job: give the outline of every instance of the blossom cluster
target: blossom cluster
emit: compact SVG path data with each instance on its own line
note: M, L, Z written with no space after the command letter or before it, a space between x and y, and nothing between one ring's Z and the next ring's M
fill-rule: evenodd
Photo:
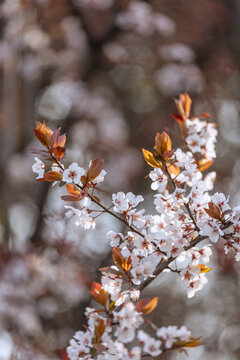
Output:
M216 157L214 146L216 142L216 138L217 132L212 123L207 123L206 121L202 121L198 118L195 118L191 120L187 119L185 123L187 130L187 136L185 140L187 145L191 152L196 153L200 153L205 158L210 160Z
M132 302L127 302L123 308L119 311L113 311L110 319L91 308L86 308L86 315L88 319L87 331L77 331L71 341L67 351L69 358L75 360L82 359L86 360L96 358L100 360L120 360L124 359L129 360L140 360L142 355L157 356L169 349L176 349L185 346L195 346L200 343L192 337L190 332L183 325L180 329L175 326L164 327L155 329L155 337L150 336L144 330L138 330L144 321L142 314ZM133 341L136 337L136 344L130 348L126 345ZM102 353L94 357L98 352Z
M103 159L97 159L90 163L87 172L74 161L66 170L61 161L64 156L65 150L64 146L66 139L65 135L59 136L59 129L54 132L47 128L45 124L37 123L37 127L35 130L35 134L38 139L48 150L43 150L39 151L35 149L34 152L44 155L47 160L51 162L49 167L44 164L38 157L35 157L35 162L32 167L34 173L37 173L37 181L52 181L54 186L59 180L62 184L66 184L68 195L61 197L66 201L71 201L78 202L80 208L76 208L69 205L65 205L67 217L73 217L76 225L80 225L85 229L94 228L95 226L94 218L90 214L91 198L88 193L89 189L95 190L93 189L103 181L106 174L106 172L103 168Z
M202 167L207 164L211 164L213 159L216 157L215 147L217 132L215 123L209 123L201 118L210 118L209 113L204 113L197 117L196 116L190 117L191 104L191 100L188 94L187 93L180 95L179 100L176 100L176 104L180 114L173 115L174 119L179 123L180 130L185 143L186 148L195 156L199 155L198 162Z
M147 163L152 167L149 176L152 181L151 188L158 193L154 194L155 215L145 214L145 209L137 209L144 199L141 195L119 192L112 195L112 205L108 207L104 206L95 194L106 173L103 169L103 159L97 159L91 162L87 171L74 162L66 169L62 161L65 155L65 135L60 135L60 129L53 132L44 124L38 123L34 131L37 138L47 150L33 151L45 157L45 163L37 158L33 168L38 181L50 181L66 187L68 194L61 197L64 201L78 203L78 207L65 205L67 217L73 218L75 224L87 229L96 227L93 215L96 210L92 206L100 207L100 215L105 212L121 221L129 230L125 233L109 231L107 237L112 248L113 266L102 268L101 284L93 283L90 293L101 309L87 309L88 326L86 332L77 332L67 349L70 360L85 359L140 359L142 355L156 356L169 349L199 346L198 340L184 327L179 329L175 327L159 328L150 323L156 333L156 338L152 338L140 328L144 321L144 316L153 311L157 304L157 299L140 299L141 291L163 271L172 271L178 273L187 289L189 299L207 283L206 273L212 269L205 265L210 259L212 253L211 244L223 239L226 253L232 248L238 261L240 257L240 207L230 208L229 199L222 193L211 194L215 177L214 171L203 176L203 171L209 168L215 155L216 128L213 124L195 117L189 119L191 107L191 100L188 94L182 94L176 102L179 112L174 118L178 122L186 151L180 148L174 151L170 138L166 132L157 133L153 152L143 149L143 155ZM139 343L131 349L125 345L133 343L137 338ZM204 240L211 242L202 246L197 245ZM202 114L207 119L209 114Z

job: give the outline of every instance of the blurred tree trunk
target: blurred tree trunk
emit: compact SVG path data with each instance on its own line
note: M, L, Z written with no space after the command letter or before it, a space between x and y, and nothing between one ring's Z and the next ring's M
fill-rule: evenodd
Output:
M238 70L240 70L240 43L239 39L240 33L240 1L238 0L224 0L225 5L229 12L229 19L228 24L229 24L227 41L228 41L230 49L232 50L232 53L235 59Z

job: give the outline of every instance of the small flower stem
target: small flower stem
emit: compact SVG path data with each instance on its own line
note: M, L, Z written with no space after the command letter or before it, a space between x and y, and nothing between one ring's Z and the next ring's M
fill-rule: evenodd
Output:
M155 332L158 328L153 322L147 319L144 319L144 323L148 324Z
M175 269L177 270L172 269L169 265L167 268L168 269L172 272L180 274L180 270Z

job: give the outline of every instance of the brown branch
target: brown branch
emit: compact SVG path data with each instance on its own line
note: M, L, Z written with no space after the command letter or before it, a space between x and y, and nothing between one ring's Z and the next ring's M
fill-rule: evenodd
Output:
M149 277L139 286L138 290L142 291L144 289L154 280L155 280L158 275L163 272L163 270L167 269L170 263L177 259L177 257L170 256L166 261L160 262L153 273L153 276L155 277ZM198 235L196 238L191 241L190 245L184 247L185 252L186 251L192 248L202 241L208 238L208 236L204 236Z

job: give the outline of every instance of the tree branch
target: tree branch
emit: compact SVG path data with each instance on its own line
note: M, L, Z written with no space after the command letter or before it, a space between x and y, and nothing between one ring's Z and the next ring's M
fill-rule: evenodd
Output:
M139 287L138 290L142 291L144 289L153 281L154 281L159 274L163 272L163 270L167 269L170 263L177 259L177 257L170 256L167 260L159 263L155 270L153 274L154 277L150 277L145 280ZM192 248L202 241L208 238L208 236L204 236L198 235L196 238L191 241L190 245L184 247L185 252L186 251Z
M167 269L170 263L178 258L176 257L171 256L166 260L162 262L159 263L155 270L153 274L154 277L150 277L145 280L139 287L138 290L142 291L144 289L154 280L155 280L158 275L163 272L163 270ZM184 251L188 251L202 241L208 239L208 236L198 235L196 238L191 241L189 245L184 247ZM223 230L226 229L232 225L232 223L231 221L227 221L226 223L221 226L222 231Z

